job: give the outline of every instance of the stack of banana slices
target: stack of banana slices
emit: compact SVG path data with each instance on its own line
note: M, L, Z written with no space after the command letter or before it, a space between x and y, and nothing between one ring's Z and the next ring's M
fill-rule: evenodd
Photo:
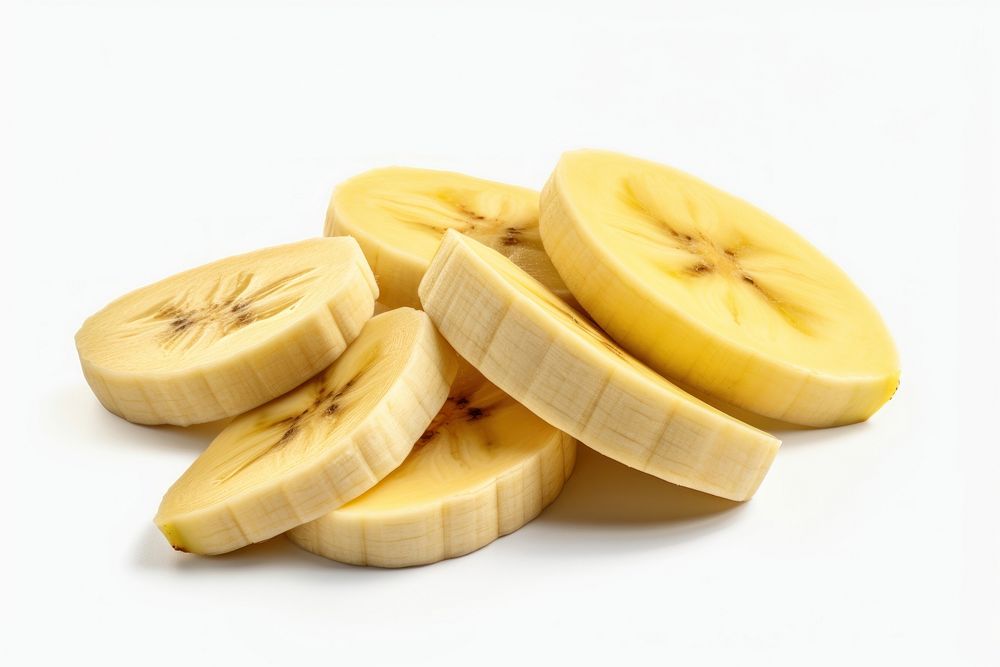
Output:
M892 397L899 380L899 363L892 339L873 305L839 268L795 232L755 207L678 170L624 155L590 150L564 154L542 193L453 173L407 168L379 169L354 177L334 190L324 236L232 257L181 273L123 296L86 320L75 339L85 377L101 404L133 423L188 425L226 419L228 424L164 496L154 521L174 549L206 555L221 554L283 534L303 549L343 563L389 567L425 564L470 553L526 524L557 498L573 469L578 443L663 480L735 501L753 497L779 449L778 439L730 415L754 415L814 428L864 421Z

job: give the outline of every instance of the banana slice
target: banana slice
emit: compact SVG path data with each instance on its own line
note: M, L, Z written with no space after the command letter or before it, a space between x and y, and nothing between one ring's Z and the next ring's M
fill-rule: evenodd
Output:
M766 473L778 449L780 441L697 400L636 361L543 286L498 253L458 233L448 231L423 280L419 292L424 308L452 346L488 379L547 422L614 459L672 482L737 501L751 497Z
M320 238L270 248L217 261L176 275L123 296L86 320L75 339L85 378L102 404L111 412L137 423L187 425L207 422L239 414L288 391L319 372L340 355L372 315L378 291L375 280L356 241L348 238Z
M542 194L541 231L546 250L580 303L604 330L638 358L676 381L766 417L809 426L829 426L866 420L892 396L899 382L899 361L892 339L874 306L838 267L797 234L767 214L680 171L635 158L599 151L579 151L564 154Z
M419 307L417 287L444 233L450 228L464 233L499 251L566 300L572 297L543 250L538 230L538 193L525 188L489 181L449 172L397 167L370 170L339 185L330 201L325 232L328 236L347 234L357 238L376 275L381 291L381 301L390 307L406 306Z
M308 551L345 563L386 567L402 567L426 564L470 553L527 524L558 496L575 463L576 440L552 427L492 385L469 365L463 364L448 399L403 464L371 490L351 502L287 533L291 540Z
M426 314L406 307L371 318L343 355L323 373L291 392L233 420L167 492L154 521L175 549L204 554L218 554L269 538L317 518L368 490L402 462L444 403L457 369L457 358L435 330Z

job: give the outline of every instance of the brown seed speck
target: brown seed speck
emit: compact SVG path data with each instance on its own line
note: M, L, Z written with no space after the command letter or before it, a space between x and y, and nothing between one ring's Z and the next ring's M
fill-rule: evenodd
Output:
M297 423L293 421L293 424L285 431L275 445L282 445L286 443L290 440L296 435L300 428Z

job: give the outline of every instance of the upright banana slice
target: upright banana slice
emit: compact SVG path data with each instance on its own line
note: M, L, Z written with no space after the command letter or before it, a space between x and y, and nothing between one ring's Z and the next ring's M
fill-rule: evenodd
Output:
M760 484L778 449L779 441L693 398L636 361L540 284L498 253L458 233L448 231L421 284L419 293L425 309L450 344L484 376L547 422L614 459L672 482L735 500L749 499Z
M564 154L542 195L541 230L545 247L575 296L597 323L630 352L670 378L745 409L779 420L813 426L830 426L865 420L893 395L899 380L899 362L893 342L874 306L835 264L785 225L747 203L679 171L646 161L601 151L580 151Z
M488 382L467 364L463 364L447 401L403 464L371 490L353 501L289 532L288 537L302 548L334 560L352 564L397 567L427 564L469 553L527 524L557 497L575 462L576 440L549 425Z
M405 308L371 318L344 354L328 370L291 392L234 420L166 493L154 521L175 549L204 554L218 554L269 538L322 515L367 491L403 461L446 399L457 368L457 358L436 331L425 313Z
M184 272L124 295L85 321L75 338L85 377L102 404L113 413L137 423L190 425L240 414L290 390L319 372L337 358L371 317L378 292L374 277L356 241L348 238L333 239L319 238L231 257Z
M525 188L475 178L455 173L411 168L391 167L369 171L344 182L334 192L328 211L325 233L330 236L348 234L357 238L376 275L381 291L381 302L390 307L405 306L419 307L417 287L444 233L450 228L464 233L499 251L563 298L572 298L543 250L538 230L538 193Z

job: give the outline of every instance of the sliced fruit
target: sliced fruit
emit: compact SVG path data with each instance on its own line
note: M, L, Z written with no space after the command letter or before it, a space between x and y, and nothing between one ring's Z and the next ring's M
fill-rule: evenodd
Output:
M420 295L424 308L453 347L489 380L547 422L616 460L675 483L734 500L749 499L767 472L780 441L697 400L636 361L542 285L498 253L458 233L448 231L421 284Z
M372 315L378 291L374 278L356 241L348 238L318 238L232 257L190 270L124 295L85 321L75 339L85 378L102 404L113 413L137 423L186 425L207 422L240 414L290 390L325 368L342 353Z
M426 564L470 553L530 522L558 495L575 462L576 440L546 423L490 383L466 363L462 365L448 399L402 465L369 491L351 502L289 532L288 537L304 549L343 563L384 567L401 567Z
M546 285L562 298L572 298L543 250L538 230L538 192L524 188L480 179L456 173L413 168L391 167L369 171L344 182L335 190L328 210L325 233L330 236L346 234L357 238L376 275L381 291L381 301L391 307L406 306L419 307L417 287L444 233L450 228L464 233L499 251Z
M218 554L264 540L319 517L365 492L398 466L445 402L458 365L454 353L439 336L425 313L406 308L388 312L368 320L359 336L332 366L294 391L237 418L226 427L165 495L154 521L175 549L204 554Z
M737 406L774 419L810 426L829 426L866 420L892 396L899 382L899 360L890 335L874 306L839 268L799 235L762 211L687 174L655 163L608 152L587 150L564 154L542 194L541 231L547 252L579 302L605 331L631 353L668 377Z

